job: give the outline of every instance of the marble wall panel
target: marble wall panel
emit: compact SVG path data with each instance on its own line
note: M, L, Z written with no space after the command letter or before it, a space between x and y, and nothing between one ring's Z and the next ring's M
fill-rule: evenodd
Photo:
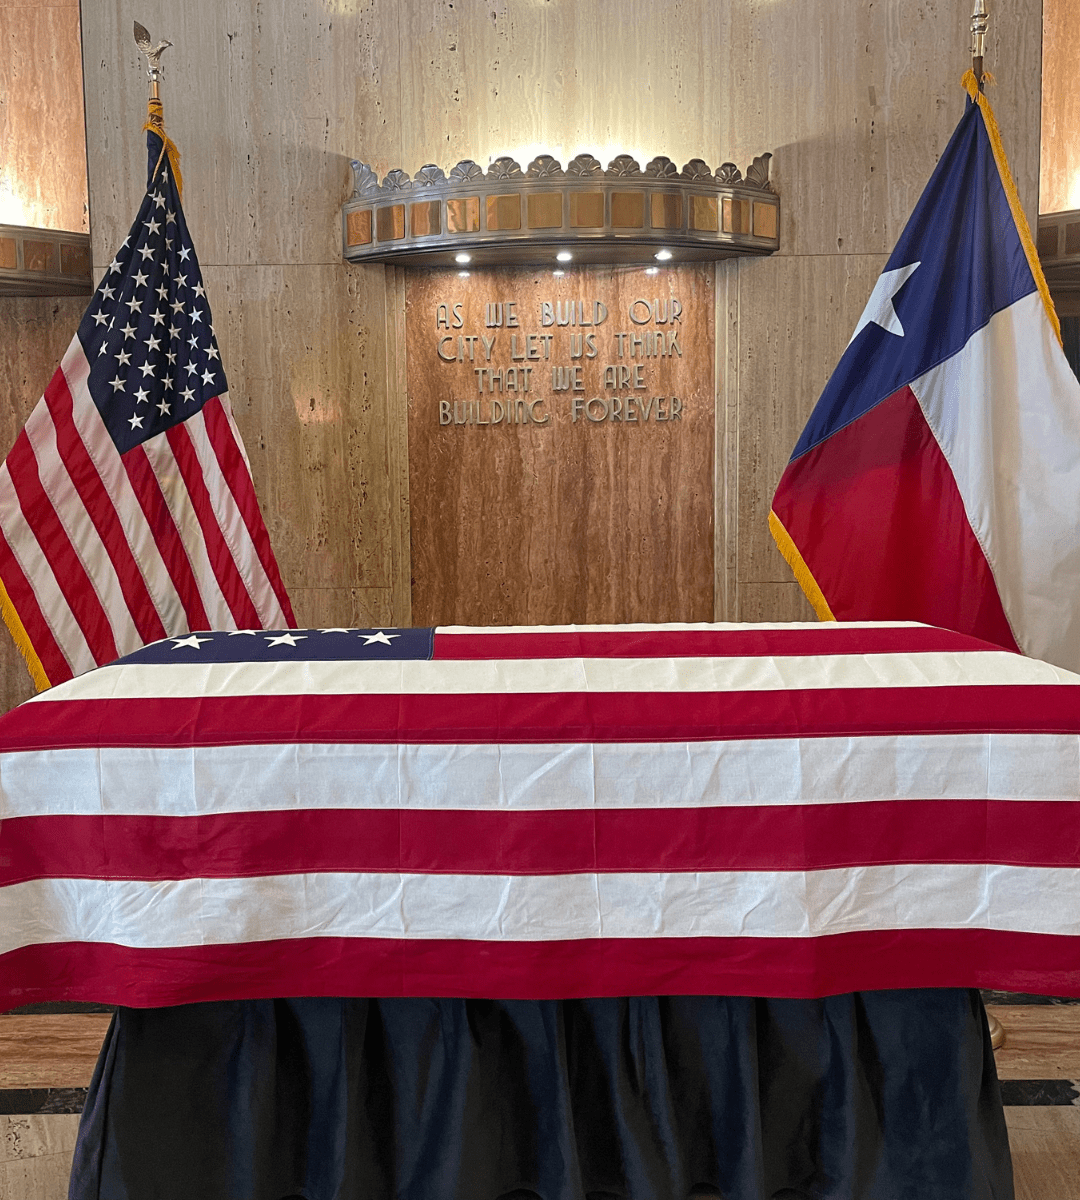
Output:
M0 298L0 458L6 456L57 367L76 329L85 305L84 299L76 297L50 298ZM0 711L5 711L33 694L35 690L22 659L7 631L0 628Z
M393 590L389 587L353 588L320 588L290 587L290 597L300 626L310 628L376 628L400 626L405 624L396 613L393 604Z
M739 585L786 581L762 521L776 478L886 256L963 109L959 78L968 64L968 10L945 0L877 0L644 0L537 3L532 0L298 0L293 4L147 0L139 19L177 45L165 55L167 123L185 155L186 209L214 299L219 337L263 504L288 581L315 610L339 590L389 591L395 622L409 617L409 486L405 450L404 283L399 272L342 265L337 210L347 190L347 159L360 156L380 171L513 153L524 164L542 149L564 158L587 148L604 160L619 152L746 163L768 149L783 207L782 250L773 263L746 263L717 271L716 614L736 615ZM106 263L131 221L144 178L144 83L127 13L110 0L83 0L94 261ZM1041 11L1036 3L995 9L988 62L1001 84L991 93L1025 205L1034 216L1039 174ZM302 417L291 381L302 375L333 396L340 429L315 428L314 386ZM778 259L797 260L786 275Z
M68 1195L68 1185L79 1120L79 1114L54 1115L0 1116L0 1196L8 1200L61 1200Z
M847 344L875 280L887 259L881 255L834 255L822 257L784 256L738 263L739 318L738 339L739 388L737 485L734 489L737 521L735 577L740 584L790 580L790 571L774 545L766 523L772 495L798 437L822 389Z
M83 232L88 231L86 148L83 113L79 8L77 0L23 0L19 3L0 2L0 222Z
M348 159L367 155L385 171L400 157L398 5L367 0L314 0L284 5L235 0L177 5L168 0L145 0L140 17L154 37L167 36L175 45L164 55L165 73L162 89L167 129L180 147L186 184L185 210L201 261L211 264L340 263L339 209L348 192ZM92 146L103 152L91 162L91 188L95 198L94 261L107 262L134 213L145 172L142 126L146 95L141 58L132 40L130 13L106 0L84 0L89 135Z
M1077 35L1080 12L1074 0L1043 0L1043 69L1041 143L1040 211L1045 213L1080 209L1080 40Z
M217 328L222 331L222 355L234 411L251 460L253 479L288 589L389 587L392 566L388 496L390 491L386 394L385 322L370 323L367 316L374 310L382 317L382 268L350 269L317 265L299 266L207 268L206 281Z

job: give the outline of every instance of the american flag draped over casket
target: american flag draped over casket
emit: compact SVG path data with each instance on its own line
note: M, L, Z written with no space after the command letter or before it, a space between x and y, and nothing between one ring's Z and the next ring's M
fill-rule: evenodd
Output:
M197 634L165 640L50 690L0 718L0 1005L74 998L137 1005L282 995L561 997L663 993L724 993L807 996L878 987L976 985L1080 995L1080 677L958 634L906 623L296 631Z

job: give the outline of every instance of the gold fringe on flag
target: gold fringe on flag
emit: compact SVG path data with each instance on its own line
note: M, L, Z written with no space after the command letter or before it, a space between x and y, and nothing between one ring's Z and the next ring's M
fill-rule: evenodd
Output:
M162 153L154 169L153 178L156 178L163 156L167 155L178 193L182 197L182 177L180 169L180 153L174 142L165 134L162 101L156 97L151 97L148 102L148 118L143 130L153 132L162 139L163 147Z
M835 621L836 619L820 588L798 549L775 512L771 511L768 519L770 531L779 551L787 562L804 593L821 621Z
M1005 153L997 123L988 99L980 88L974 72L968 69L961 82L970 97L980 108L1004 190L1034 278L1052 327L1060 345L1061 341L1060 323L1041 266L1031 233ZM984 72L984 81L993 83L993 77Z
M0 582L0 614L25 662L30 675L39 693L52 686L34 649L28 634L1 581Z

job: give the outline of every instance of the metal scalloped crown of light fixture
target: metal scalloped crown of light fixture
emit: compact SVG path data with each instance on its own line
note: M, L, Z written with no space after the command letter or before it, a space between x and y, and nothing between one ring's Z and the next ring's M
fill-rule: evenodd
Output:
M569 251L575 263L651 263L659 251L668 250L676 260L711 261L733 256L768 255L779 249L779 199L769 183L769 153L756 157L744 177L735 163L725 162L714 172L702 159L693 159L680 170L666 157L653 158L643 170L630 155L618 155L606 169L590 154L580 154L565 169L550 155L538 155L525 170L509 156L496 159L485 173L477 163L465 159L446 173L434 164L425 165L411 179L402 169L391 170L381 182L368 164L352 162L354 189L342 212L343 256L350 262L386 262L407 265L453 266L457 255L469 254L471 266L514 264L553 264L558 251Z

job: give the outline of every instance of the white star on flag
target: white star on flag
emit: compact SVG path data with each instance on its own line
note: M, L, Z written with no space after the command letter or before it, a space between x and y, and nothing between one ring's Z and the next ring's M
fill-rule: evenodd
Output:
M379 643L391 646L391 639L401 636L397 634L387 634L381 630L372 635L361 635L364 639L364 645L370 645L374 643Z
M920 267L921 261L906 266L882 273L879 278L848 344L850 345L864 328L871 323L877 324L887 332L903 338L904 330L893 304L894 297L906 281Z
M193 634L193 635L181 638L173 638L174 648L188 647L198 649L202 643L212 641L212 638L206 637L201 638Z
M285 633L278 636L267 639L267 646L276 646L286 644L292 647L296 646L299 640L305 640L306 635L294 635L290 633Z

